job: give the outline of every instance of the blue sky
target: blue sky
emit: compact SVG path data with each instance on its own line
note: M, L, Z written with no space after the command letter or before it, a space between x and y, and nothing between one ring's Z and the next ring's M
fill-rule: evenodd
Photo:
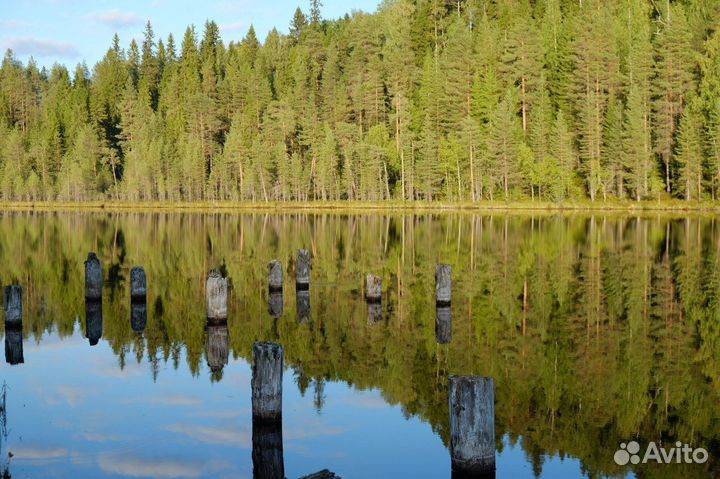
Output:
M175 0L127 0L122 2L99 0L0 0L0 50L13 49L17 58L26 63L32 55L40 66L50 66L56 62L72 66L85 60L90 69L105 54L116 31L119 35L124 49L133 38L140 39L147 19L152 23L156 36L165 38L172 32L178 44L187 25L194 24L201 35L203 25L207 19L215 20L220 27L224 42L241 39L252 23L261 41L273 27L286 33L295 9L299 5L307 14L310 0L207 0L203 1ZM336 18L354 10L375 11L379 0L326 0L321 10L324 18Z

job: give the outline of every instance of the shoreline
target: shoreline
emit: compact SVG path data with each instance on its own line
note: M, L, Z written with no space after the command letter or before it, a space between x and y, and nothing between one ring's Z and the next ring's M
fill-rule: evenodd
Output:
M144 202L108 201L64 202L39 201L35 202L0 202L0 211L134 211L201 212L289 212L300 211L341 212L345 211L357 213L366 212L521 212L556 213L636 213L659 212L692 213L720 213L720 202L686 202L682 200L666 201L624 202L583 202L561 203L521 201L513 202L486 201L480 202L374 202L352 201L272 202L235 202L231 201L171 202L148 201Z

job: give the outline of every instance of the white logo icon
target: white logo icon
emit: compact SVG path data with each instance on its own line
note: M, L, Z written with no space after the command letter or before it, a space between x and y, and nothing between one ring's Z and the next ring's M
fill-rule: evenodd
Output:
M707 451L703 448L692 448L688 444L684 444L679 441L675 442L675 447L668 449L659 446L654 442L649 443L641 459L639 454L640 450L639 442L633 441L626 443L620 443L620 448L614 453L614 461L619 465L623 466L629 463L634 464L653 462L660 464L674 463L694 463L701 464L706 462L709 456Z

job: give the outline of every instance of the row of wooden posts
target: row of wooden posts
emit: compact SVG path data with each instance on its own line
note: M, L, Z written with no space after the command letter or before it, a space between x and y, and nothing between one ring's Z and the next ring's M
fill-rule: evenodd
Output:
M494 378L474 376L449 376L448 393L450 425L450 449L453 475L457 477L495 474ZM282 453L282 382L284 349L281 345L268 342L256 342L253 346L252 380L253 456L254 467L262 472L255 477L284 477ZM93 345L102 335L102 299L103 277L102 267L95 253L89 253L85 266L86 335ZM4 294L6 341L6 360L12 364L22 363L22 287L17 284L5 287ZM448 342L451 335L450 311L452 287L452 273L450 265L438 264L436 270L436 299L437 309L436 332L439 342ZM228 279L217 270L211 270L207 278L206 293L208 323L226 321L228 316ZM132 309L131 319L133 330L144 330L146 321L147 278L143 267L132 267L130 276ZM297 252L295 284L299 299L302 292L309 310L309 296L311 263L309 251L302 249ZM270 312L273 313L273 296L282 312L283 269L279 260L269 262L268 283L270 295ZM369 273L366 278L366 298L369 307L380 304L382 296L382 279ZM8 351L8 336L19 334L19 358L16 351ZM13 337L10 344L16 344L18 338Z

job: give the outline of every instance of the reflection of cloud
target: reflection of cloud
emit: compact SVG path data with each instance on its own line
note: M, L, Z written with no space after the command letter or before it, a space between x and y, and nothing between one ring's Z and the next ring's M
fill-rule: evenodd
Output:
M68 451L63 448L41 448L20 446L15 448L9 448L9 452L13 453L13 460L20 460L43 461L54 459L64 458L68 455Z
M284 438L289 441L315 437L339 435L347 431L345 429L329 425L323 420L323 419L316 417L310 417L304 420L299 424L284 429L283 434Z
M94 432L84 432L81 436L86 440L92 442L106 442L123 440L124 438L122 436L111 434L106 434Z
M367 394L357 394L357 393L344 400L344 403L353 406L364 408L376 409L388 407L388 404L380 397Z
M195 417L213 418L226 419L231 419L239 417L245 414L249 413L249 409L247 408L241 410L214 411L213 410L207 411L200 411L192 415Z
M56 392L46 397L46 402L51 405L66 404L73 407L81 403L85 397L93 393L91 389L87 388L83 388L65 385L58 385L56 388Z
M178 477L191 478L208 476L222 468L219 464L215 463L182 459L158 458L149 458L116 454L101 455L98 462L101 469L105 472L134 477Z
M134 12L117 10L116 9L105 11L92 13L87 16L88 19L114 28L122 28L140 25L143 23L143 18Z
M243 448L251 448L251 433L247 430L230 426L220 427L199 426L190 424L176 423L167 427L168 431L186 435L198 441L208 444L234 445Z
M18 37L8 39L2 43L2 49L12 49L16 54L23 55L31 55L37 57L59 56L69 58L79 57L79 53L75 46L71 43L32 37Z
M178 395L174 395L158 396L149 398L149 402L156 403L164 405L177 406L196 406L202 404L202 400L196 397L177 394Z

